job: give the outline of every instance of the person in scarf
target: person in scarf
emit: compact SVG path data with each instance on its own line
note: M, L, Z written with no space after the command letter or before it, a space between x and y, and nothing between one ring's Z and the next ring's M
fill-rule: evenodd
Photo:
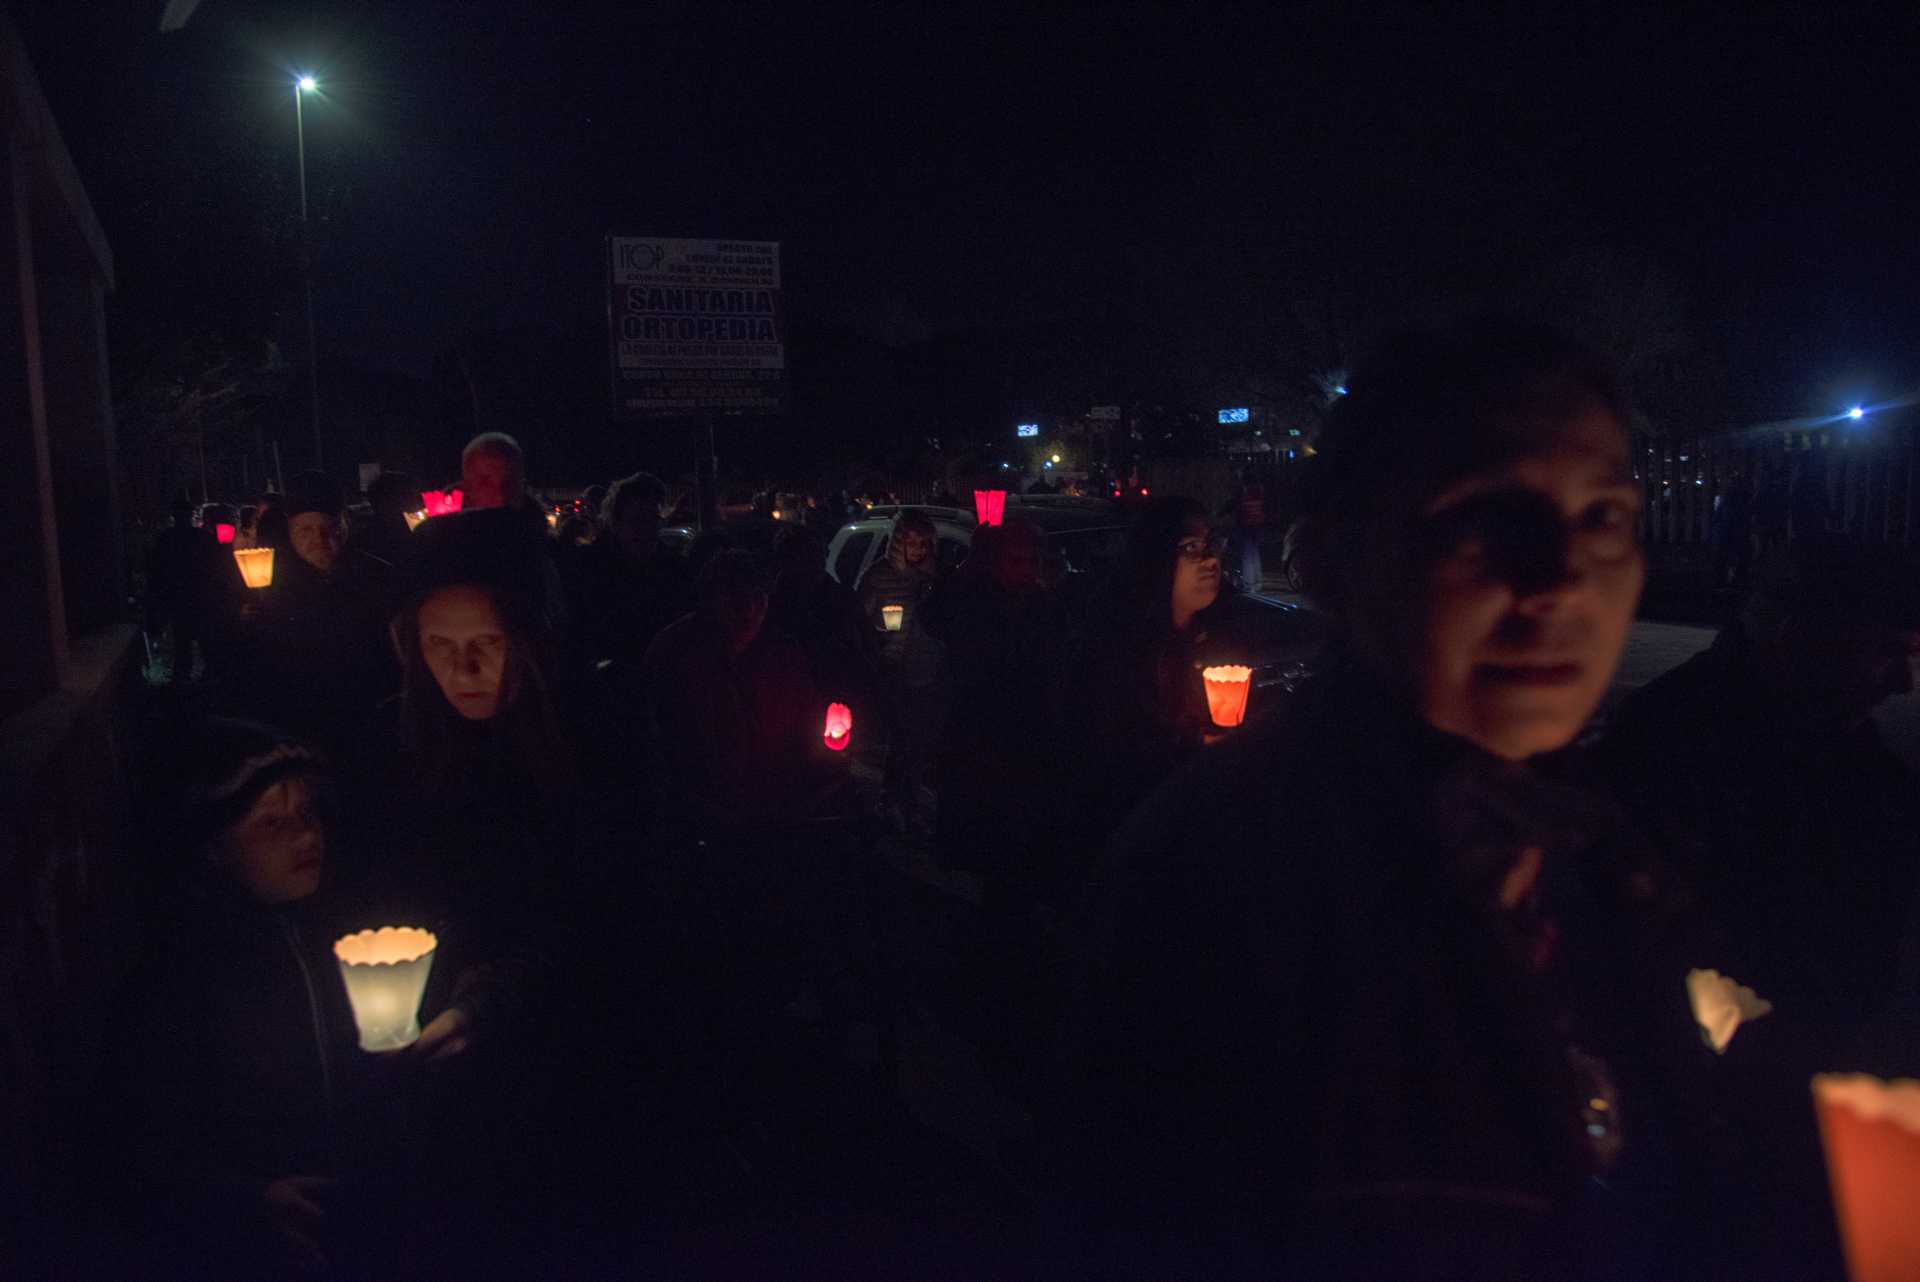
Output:
M1642 977L1658 964L1654 913L1611 853L1633 844L1602 803L1561 781L1555 762L1601 701L1622 651L1644 577L1623 396L1598 360L1554 333L1491 319L1392 341L1353 380L1321 438L1305 514L1317 595L1343 632L1320 673L1261 726L1211 749L1157 790L1121 827L1079 908L1066 951L1055 1155L1072 1223L1122 1259L1200 1276L1501 1277L1612 1268L1648 1235L1609 1233L1598 1180L1640 1180L1628 1150L1658 1147L1652 1087L1660 1051L1689 1037L1681 974Z

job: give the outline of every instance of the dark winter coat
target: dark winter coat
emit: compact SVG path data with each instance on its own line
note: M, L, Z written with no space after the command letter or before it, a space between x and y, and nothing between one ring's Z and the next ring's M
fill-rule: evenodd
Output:
M608 534L573 556L568 569L574 635L575 667L589 669L603 661L636 665L658 634L692 607L692 585L684 560L661 550L645 563L635 564Z
M1699 1195L1723 1210L1707 1226L1704 1278L1783 1279L1841 1273L1824 1165L1806 1084L1814 1072L1906 1073L1920 1059L1919 997L1902 968L1920 898L1920 782L1887 748L1870 722L1846 734L1817 734L1795 727L1753 673L1739 629L1729 628L1706 650L1624 702L1599 752L1626 810L1653 836L1696 900L1701 944L1688 965L1719 970L1772 1003L1772 1013L1739 1029L1724 1055L1713 1057L1714 1172Z
M988 872L1019 871L1033 878L1037 887L1050 890L1057 881L1058 816L1061 808L1061 715L1067 624L1065 615L1051 595L1038 590L1013 594L989 578L961 573L941 585L924 607L923 626L945 644L952 695L940 751L941 800L938 821L942 859L953 866Z
M354 886L356 922L362 929L401 923L430 929L439 941L421 1016L422 1025L452 1005L464 1009L483 1037L523 1040L537 1036L562 954L562 928L575 862L574 799L547 795L536 782L511 764L502 746L491 741L491 724L461 722L452 728L463 740L451 755L457 764L431 779L419 759L405 751L366 754L383 762L376 771L365 771L351 796L363 846L377 852Z
M242 653L246 710L260 719L319 744L339 757L378 705L397 690L399 671L388 629L393 611L391 566L351 548L343 553L333 575L322 576L289 550L276 552L273 584L255 593L259 616Z
M828 775L822 771L826 699L815 689L804 653L782 634L766 628L742 654L732 656L716 622L698 612L670 625L654 642L641 666L638 700L659 756L657 771L663 812L706 832L746 829L806 819Z
M1276 719L1206 755L1154 794L1117 836L1070 935L1058 1154L1082 1215L1170 1251L1181 1267L1274 1274L1276 1261L1346 1277L1499 1276L1574 1238L1568 1216L1589 1177L1618 1167L1622 1152L1655 1132L1642 1060L1693 1048L1681 976L1629 923L1632 900L1604 853L1620 827L1601 805L1427 728L1364 677L1345 670L1315 681ZM1538 878L1527 878L1528 850L1541 851Z
M859 598L880 668L887 679L913 688L936 684L945 674L944 646L922 625L921 608L935 588L934 566L931 559L920 569L897 567L885 557L870 566L858 585ZM903 626L898 632L884 631L881 610L890 604L904 607Z
M260 1199L268 1182L291 1175L338 1176L357 1051L353 1022L331 946L338 933L318 898L283 908L266 908L224 885L202 889L166 913L125 1007L128 1031L116 1074L125 1195L139 1233L144 1266L191 1263L206 1276L260 1276L261 1262L276 1257Z

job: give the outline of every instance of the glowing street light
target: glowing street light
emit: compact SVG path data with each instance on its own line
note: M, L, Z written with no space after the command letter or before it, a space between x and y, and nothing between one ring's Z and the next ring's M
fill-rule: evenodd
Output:
M1846 417L1852 420L1857 421L1863 419L1866 412L1862 407L1855 405L1847 411Z
M296 110L296 124L301 212L302 273L305 297L305 313L309 353L309 378L310 404L315 451L314 467L322 467L322 445L317 386L317 348L313 315L310 242L308 232L308 209L304 155L303 99L305 94L318 92L318 81L310 74L302 74L294 81L293 94Z

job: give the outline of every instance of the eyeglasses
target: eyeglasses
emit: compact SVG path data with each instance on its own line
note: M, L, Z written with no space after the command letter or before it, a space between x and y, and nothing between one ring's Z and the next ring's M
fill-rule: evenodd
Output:
M1175 550L1181 558L1193 561L1201 561L1219 558L1225 550L1227 539L1223 534L1205 537L1195 536L1183 539L1175 544Z

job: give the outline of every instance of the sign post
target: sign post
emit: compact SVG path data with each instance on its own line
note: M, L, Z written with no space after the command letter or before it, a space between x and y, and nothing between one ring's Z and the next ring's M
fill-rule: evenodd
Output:
M703 525L715 519L718 508L715 421L721 415L776 415L784 412L786 396L785 329L779 242L612 236L608 238L608 309L612 411L616 419L680 418L701 426L695 475Z

